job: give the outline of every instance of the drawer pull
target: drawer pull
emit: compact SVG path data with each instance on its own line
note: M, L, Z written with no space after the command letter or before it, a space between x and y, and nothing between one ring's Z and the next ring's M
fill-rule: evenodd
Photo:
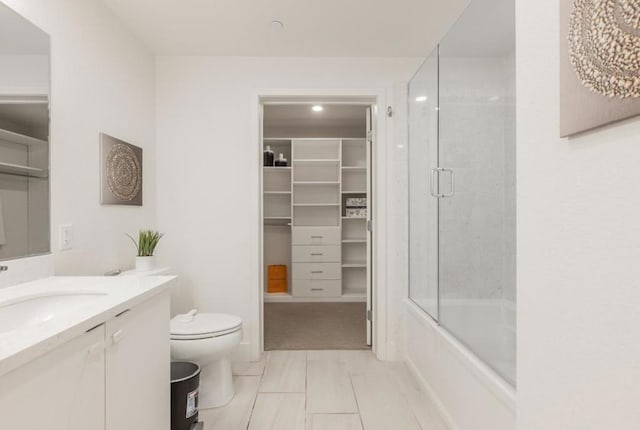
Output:
M325 254L321 253L311 253L311 256L322 256Z
M311 291L324 291L324 288L311 288Z
M311 238L317 239L321 239L325 236L311 236Z
M112 338L113 344L117 344L118 343L124 338L125 334L125 332L121 329L119 330L118 330L112 334Z
M321 274L325 272L322 270L318 270L320 271L311 271L312 274Z

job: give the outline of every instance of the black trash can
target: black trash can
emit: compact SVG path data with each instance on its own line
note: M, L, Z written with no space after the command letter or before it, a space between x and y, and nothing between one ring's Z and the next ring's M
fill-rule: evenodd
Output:
M193 430L198 428L198 397L200 368L197 364L190 362L175 361L171 363L171 430Z

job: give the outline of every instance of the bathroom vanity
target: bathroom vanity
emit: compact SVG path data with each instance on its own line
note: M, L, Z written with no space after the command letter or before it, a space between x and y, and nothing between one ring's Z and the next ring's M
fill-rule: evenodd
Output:
M170 406L169 288L175 277L159 276L155 277L53 277L0 290L0 427L58 430L126 430L169 430Z

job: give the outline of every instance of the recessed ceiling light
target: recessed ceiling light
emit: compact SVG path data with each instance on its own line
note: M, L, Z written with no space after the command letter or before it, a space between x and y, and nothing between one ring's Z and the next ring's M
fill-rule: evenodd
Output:
M323 111L323 106L319 105L314 105L312 108L313 111L315 112L319 112Z
M428 97L426 96L419 96L415 98L415 101L418 102L424 102L428 100Z
M280 31L284 29L284 25L282 21L276 20L274 20L271 22L271 26L272 30L276 31Z

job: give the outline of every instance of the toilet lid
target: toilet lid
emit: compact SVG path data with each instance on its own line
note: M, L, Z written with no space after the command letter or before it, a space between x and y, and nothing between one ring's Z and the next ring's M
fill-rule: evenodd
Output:
M242 326L242 318L233 315L214 313L199 313L194 309L188 313L175 316L171 321L170 326L170 334L174 337L186 338L191 336L196 337L202 337L202 335L217 335L231 333L239 330Z

